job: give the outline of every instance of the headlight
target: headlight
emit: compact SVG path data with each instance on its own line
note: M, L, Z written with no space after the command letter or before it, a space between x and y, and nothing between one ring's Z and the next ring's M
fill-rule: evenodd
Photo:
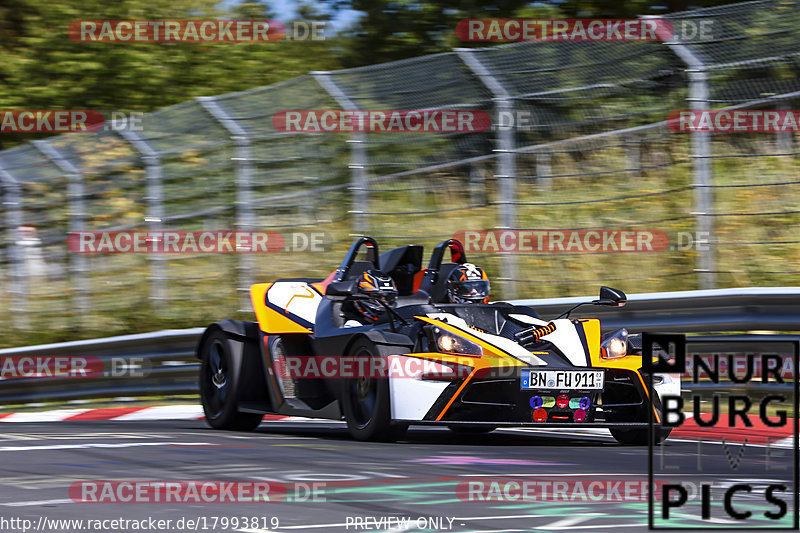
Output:
M623 328L615 331L607 336L605 338L601 343L600 348L600 357L606 359L614 359L623 357L627 355L627 340L628 334L627 330Z
M460 354L464 355L483 356L483 349L477 344L460 336L437 327L431 328L432 343L439 352L443 353Z

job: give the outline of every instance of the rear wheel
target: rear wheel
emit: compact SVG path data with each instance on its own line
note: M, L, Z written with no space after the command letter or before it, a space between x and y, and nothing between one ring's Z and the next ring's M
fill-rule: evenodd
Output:
M388 378L364 376L345 380L342 395L342 409L350 433L356 440L369 440L392 441L402 438L408 427L404 425L392 424L389 385ZM375 344L366 339L360 339L354 344L349 353L351 357L367 358L380 357L379 352Z
M235 341L221 330L215 330L209 334L200 350L201 360L200 385L201 400L206 420L210 426L216 429L241 430L249 431L257 428L263 418L261 414L244 413L238 412L237 405L240 392L245 378L235 366L236 362L233 357Z

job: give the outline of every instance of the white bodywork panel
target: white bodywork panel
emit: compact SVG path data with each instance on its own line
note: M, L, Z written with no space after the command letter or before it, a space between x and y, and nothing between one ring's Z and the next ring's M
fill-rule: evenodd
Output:
M411 376L389 377L391 405L391 419L416 420L422 420L426 414L451 382L445 381L424 381ZM405 368L405 361L411 358L400 355L395 355L390 357L399 359L399 363Z
M297 316L313 324L315 322L317 309L322 299L322 295L307 283L303 282L276 282L268 289L267 296L268 302Z
M576 366L589 366L589 361L579 335L570 319L558 319L553 321L557 328L551 333L540 338L543 340L549 341L562 351L571 363Z

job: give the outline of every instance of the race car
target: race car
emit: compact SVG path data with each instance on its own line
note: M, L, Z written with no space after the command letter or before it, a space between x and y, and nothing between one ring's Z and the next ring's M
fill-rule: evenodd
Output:
M648 375L642 367L641 338L620 330L603 333L598 319L570 319L574 307L553 320L543 320L531 307L481 300L447 299L453 271L465 272L478 281L461 284L467 287L488 287L488 281L467 260L463 244L452 238L434 248L427 268L422 268L423 246L411 244L380 253L375 239L363 236L353 243L339 267L324 279L284 279L249 287L256 322L225 320L209 325L198 343L197 356L201 360L200 391L206 422L215 429L254 430L266 414L344 420L354 439L391 441L401 438L410 425L442 425L455 432L482 433L501 427L605 427L622 444L647 444L652 421L654 443L663 441L671 429L662 423L661 397L680 395L680 377L673 374ZM594 305L621 306L627 301L624 292L603 286ZM443 261L449 250L450 262Z

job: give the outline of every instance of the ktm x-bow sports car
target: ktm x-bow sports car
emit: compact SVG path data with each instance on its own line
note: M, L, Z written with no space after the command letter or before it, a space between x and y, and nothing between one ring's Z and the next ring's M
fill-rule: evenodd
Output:
M648 422L652 411L655 443L667 437L670 429L661 425L661 397L680 395L679 375L654 374L652 399L642 366L641 339L622 330L602 333L598 319L570 319L568 311L553 320L542 320L532 308L500 302L449 303L447 284L452 271L467 263L462 243L453 239L441 243L434 249L427 268L422 268L423 246L405 245L379 255L377 241L367 236L356 240L339 267L325 279L287 279L252 285L250 293L257 322L224 320L210 325L201 337L196 354L201 361L200 390L206 421L216 429L253 430L267 413L346 421L353 438L364 440L393 440L402 436L409 425L442 425L458 432L484 433L500 427L606 427L621 444L648 443ZM623 292L603 286L595 305L622 306L627 299ZM483 271L470 264L466 273ZM449 249L451 262L442 262Z

